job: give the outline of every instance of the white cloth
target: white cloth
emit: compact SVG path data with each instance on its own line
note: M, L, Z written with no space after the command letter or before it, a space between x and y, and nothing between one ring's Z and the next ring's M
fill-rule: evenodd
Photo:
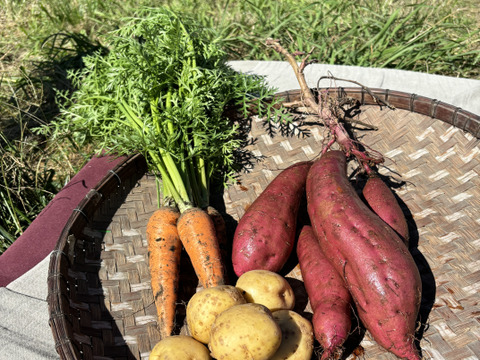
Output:
M0 288L0 360L58 359L59 357L55 350L55 346L52 333L48 324L49 319L48 306L46 300L48 291L47 282L49 258L48 256L28 272L4 287Z
M4 288L0 288L0 360L47 359L58 359L53 338L48 324L49 314L46 300L47 296L47 281L49 256L34 268ZM356 81L367 87L393 90L406 92L428 97L456 106L476 114L480 114L480 80L467 79L433 75L408 71L333 65L314 64L307 67L305 73L308 85L315 88L319 78L330 74L338 78L342 78ZM265 76L268 83L279 91L298 89L299 85L289 64L285 62L259 61L232 61L231 66L237 71ZM351 87L356 85L351 83L337 82L333 84L326 80L320 83L320 87L333 86Z
M393 69L374 68L340 65L312 64L305 67L305 77L310 87L317 87L317 82L321 77L331 75L337 78L355 81L369 88L378 88L405 92L431 98L458 107L480 116L480 80L460 78ZM295 89L299 89L299 85L291 66L287 62L257 61L233 61L229 63L236 71L265 76L267 82L277 88L279 92ZM324 79L318 85L322 87L354 87L359 86L349 82Z

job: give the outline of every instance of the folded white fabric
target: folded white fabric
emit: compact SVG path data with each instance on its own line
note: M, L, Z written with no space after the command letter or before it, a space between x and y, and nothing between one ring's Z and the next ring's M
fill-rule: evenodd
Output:
M355 81L367 87L394 90L427 97L458 107L480 116L480 80L460 78L422 73L402 70L325 64L310 64L305 69L305 76L309 87L354 87L359 86L350 82L329 80L325 79L318 83L321 77L330 75L338 78ZM279 92L295 89L299 89L299 85L291 66L287 62L263 61L231 61L230 66L237 71L264 76L269 84L277 88Z
M52 333L48 325L48 306L45 300L18 293L6 288L0 288L0 328L1 332L0 339L0 359L5 360L58 359L59 357L55 350ZM38 278L37 281L41 281L45 279Z
M46 256L40 263L38 263L35 267L7 285L6 289L7 288L19 294L45 301L46 301L48 293L48 287L47 283L48 271L50 256Z
M0 359L10 360L45 359L58 359L59 357L55 350L55 345L51 330L48 324L49 318L47 301L46 300L48 291L47 282L49 257L46 258L29 271L11 283L6 287L0 288Z

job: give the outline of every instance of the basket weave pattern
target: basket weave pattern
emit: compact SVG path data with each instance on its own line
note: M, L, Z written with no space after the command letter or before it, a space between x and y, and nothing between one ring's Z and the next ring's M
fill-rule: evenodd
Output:
M393 110L369 105L368 95L353 89L349 94L365 104L357 120L377 126L379 130L359 132L361 141L387 157L381 173L398 185L395 190L408 217L412 241L415 245L412 252L421 272L424 286L423 313L428 316L420 344L425 359L474 359L480 356L478 296L480 285L480 230L480 131L479 118L454 107L428 100L430 107L421 104L422 98L406 94L380 93L399 109ZM147 174L144 159L134 155L95 189L72 216L51 259L49 278L49 296L50 322L61 358L70 359L137 359L146 358L159 337L156 327L156 313L150 288L145 225L157 206L155 179ZM253 144L248 150L261 159L249 172L240 175L239 183L228 188L223 195L226 214L234 221L240 219L246 209L277 174L292 163L316 158L324 143L324 128L312 125L309 138L268 136L260 121L253 121L251 132ZM366 333L361 343L365 359L396 359L381 348ZM194 291L196 282L186 270L181 282L189 292ZM302 280L297 265L286 277ZM298 92L289 92L288 101L298 97ZM302 283L298 280L298 294L302 295ZM308 312L309 308L305 301L299 301Z

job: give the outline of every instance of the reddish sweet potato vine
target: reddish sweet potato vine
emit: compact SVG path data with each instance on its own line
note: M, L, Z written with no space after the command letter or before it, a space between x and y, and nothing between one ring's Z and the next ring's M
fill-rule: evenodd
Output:
M322 153L326 152L335 142L340 146L347 156L353 155L368 175L372 172L372 166L380 164L384 162L383 156L377 152L360 150L359 144L366 148L366 146L351 138L344 126L339 120L336 113L338 109L338 103L335 103L325 94L320 93L317 100L305 81L304 72L305 67L316 61L309 61L312 51L307 54L299 53L290 53L282 46L278 40L268 38L265 44L284 56L291 66L294 72L300 86L302 98L301 103L304 112L318 117L329 131L331 138L327 145L323 149ZM306 55L298 65L295 55ZM300 104L290 104L288 106L297 106Z

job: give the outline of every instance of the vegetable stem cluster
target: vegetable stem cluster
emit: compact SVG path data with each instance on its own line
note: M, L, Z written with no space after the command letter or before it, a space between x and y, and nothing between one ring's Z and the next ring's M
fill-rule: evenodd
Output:
M56 123L55 136L67 135L82 143L95 143L98 149L122 155L138 151L144 155L152 171L162 179L164 203L175 204L182 212L191 207L205 208L209 203L210 182L215 178L227 184L237 170L234 156L244 141L239 135L239 124L226 115L227 110L235 109L245 119L254 112L266 114L273 109L272 103L263 101L273 95L273 90L267 87L262 78L238 73L228 66L221 40L207 36L208 29L201 27L186 16L165 8L143 8L137 16L124 21L125 26L109 34L109 54L98 53L84 59L85 66L82 70L71 73L70 77L77 89L70 98L65 94L60 94L67 100Z

